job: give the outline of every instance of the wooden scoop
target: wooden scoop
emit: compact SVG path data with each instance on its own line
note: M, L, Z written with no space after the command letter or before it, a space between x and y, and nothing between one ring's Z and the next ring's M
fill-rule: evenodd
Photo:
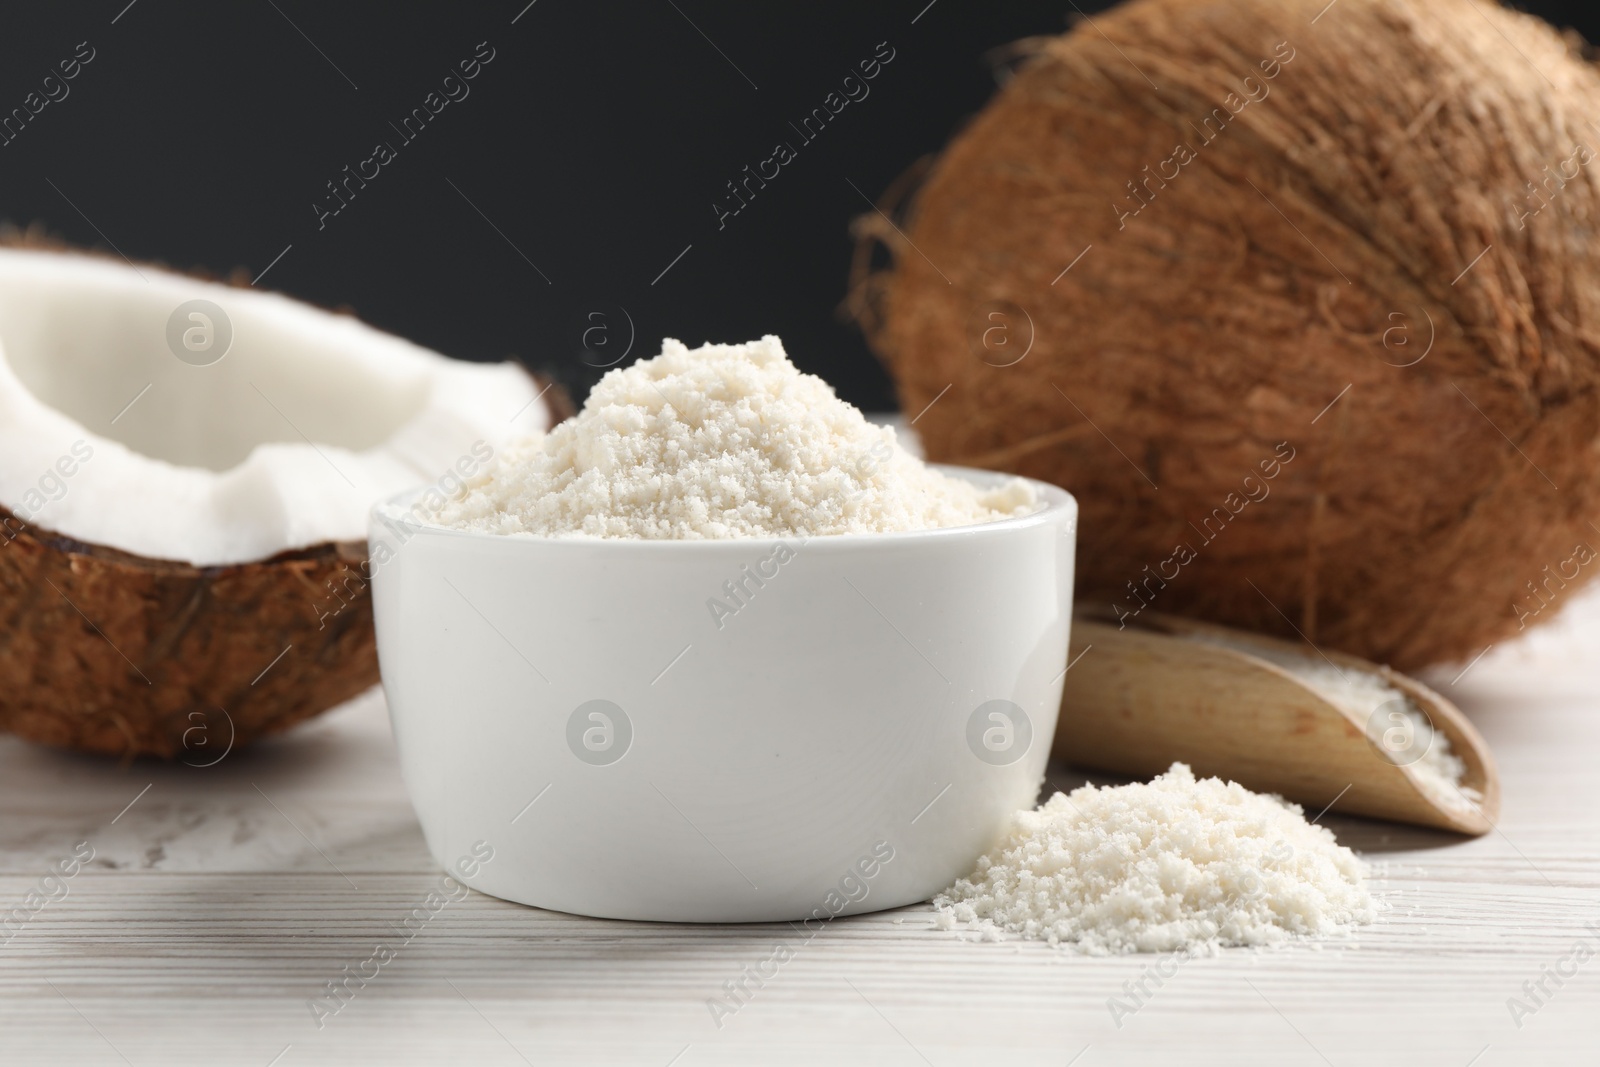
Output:
M1485 741L1452 703L1412 678L1355 657L1187 619L1144 613L1129 627L1083 617L1073 620L1071 657L1052 754L1061 761L1143 777L1163 772L1176 760L1189 764L1197 775L1231 779L1254 790L1282 794L1315 814L1337 800L1336 810L1478 835L1489 832L1499 812L1499 776ZM1348 671L1370 672L1411 699L1466 767L1458 789L1418 773L1416 761L1404 767L1389 757L1370 734L1366 717L1346 711L1286 669L1244 651L1194 639L1193 635L1209 635L1232 644L1301 656Z

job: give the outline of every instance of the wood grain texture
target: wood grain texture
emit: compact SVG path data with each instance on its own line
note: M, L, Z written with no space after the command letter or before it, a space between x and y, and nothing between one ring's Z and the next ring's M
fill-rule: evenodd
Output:
M1600 873L1600 709L1596 705L1600 603L1523 646L1492 651L1451 688L1452 672L1429 680L1463 708L1497 751L1505 790L1499 829L1479 839L1331 814L1323 820L1373 861L1388 910L1350 942L1187 960L1120 1029L1106 1005L1152 958L1086 959L1033 943L978 943L932 929L926 906L833 922L809 941L787 924L709 927L590 921L474 895L445 907L320 1031L306 1002L361 959L438 883L401 784L380 696L376 695L205 769L109 762L0 741L0 900L11 909L80 841L92 842L96 857L0 949L0 1065L79 1064L415 1064L767 1064L1100 1065L1150 1063L1278 1065L1435 1064L1453 1067L1592 1062L1600 1025L1600 958L1587 963L1517 1028L1505 1002L1582 939L1599 947ZM719 1029L705 1003L782 941L795 956ZM1057 766L1050 785L1075 786L1084 777Z
M1141 778L1164 772L1175 760L1189 763L1197 775L1235 779L1258 791L1277 793L1306 806L1312 815L1337 795L1341 811L1477 835L1491 832L1498 817L1500 784L1492 757L1476 730L1447 699L1415 680L1351 655L1171 616L1144 613L1136 626L1082 618L1074 622L1061 716L1053 744L1054 758ZM1281 666L1248 655L1244 648L1186 639L1184 635L1205 635L1300 656L1355 674L1373 674L1411 699L1464 765L1461 783L1475 793L1431 787L1415 766L1426 750L1419 744L1412 762L1387 758L1367 717L1343 708Z

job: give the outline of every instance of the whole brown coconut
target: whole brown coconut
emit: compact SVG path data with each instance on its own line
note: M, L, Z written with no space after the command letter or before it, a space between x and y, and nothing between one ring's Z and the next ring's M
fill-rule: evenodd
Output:
M1600 545L1600 239L1600 78L1545 24L1479 0L1136 0L1033 50L1015 77L935 164L902 236L882 220L862 227L892 245L897 267L862 292L873 338L896 376L905 410L927 409L916 423L931 459L1011 469L1070 487L1081 504L1080 589L1131 619L1146 606L1305 637L1404 668L1468 656L1548 616L1599 569L1591 545Z

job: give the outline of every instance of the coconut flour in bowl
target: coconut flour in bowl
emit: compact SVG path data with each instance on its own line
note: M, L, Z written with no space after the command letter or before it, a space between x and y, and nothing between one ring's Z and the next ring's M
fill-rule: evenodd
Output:
M659 356L608 372L594 388L582 411L550 432L505 450L498 465L468 483L465 494L442 503L428 518L440 525L476 532L553 537L688 540L903 532L983 523L1031 513L1039 506L1035 491L1019 478L992 490L946 475L903 449L891 428L875 426L820 378L800 372L788 359L777 336L745 344L704 346L693 350L668 338Z
M427 489L398 496L373 509L372 543L401 542L374 575L372 600L383 679L401 767L432 857L446 867L482 839L496 847L472 888L524 904L604 918L688 922L819 921L924 902L962 875L1036 796L1050 752L1070 641L1077 505L1063 488L997 473L922 465L815 379L798 374L772 339L748 346L682 349L607 376L578 416L526 446L448 507L427 508Z

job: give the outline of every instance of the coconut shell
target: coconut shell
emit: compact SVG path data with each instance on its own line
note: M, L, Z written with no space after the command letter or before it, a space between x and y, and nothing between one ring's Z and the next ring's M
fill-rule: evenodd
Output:
M0 546L0 727L32 741L113 755L152 755L203 763L349 699L379 681L371 603L359 570L367 549L362 543L326 544L243 565L204 568L151 559L72 541L29 526ZM21 524L0 508L0 521L7 532Z
M874 214L857 231L891 246L893 270L863 281L856 304L911 413L930 459L1007 469L1067 486L1081 502L1079 590L1129 613L1148 607L1306 638L1405 669L1468 657L1548 617L1598 571L1600 483L1600 76L1544 22L1475 0L1134 0L1058 38L1032 43L1013 78L932 167L899 231ZM1294 453L1268 480L1261 464Z

